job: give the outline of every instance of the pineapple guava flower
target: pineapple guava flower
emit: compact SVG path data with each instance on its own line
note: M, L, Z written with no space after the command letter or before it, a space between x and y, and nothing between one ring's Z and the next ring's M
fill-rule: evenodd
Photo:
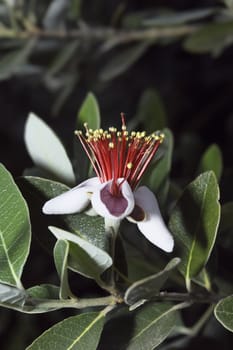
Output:
M122 113L122 130L118 131L116 128L112 127L107 130L99 129L95 130L89 129L85 123L86 133L85 135L80 131L75 132L92 164L94 170L97 176L89 179L83 182L74 188L46 202L42 209L45 214L71 214L84 211L91 204L93 212L103 217L107 220L112 220L118 222L125 218L136 224L143 235L152 243L167 252L171 252L173 249L174 241L164 222L159 209L157 201L153 193L145 186L136 187L149 165L164 137L164 135L158 132L147 136L145 132L134 132L128 133L125 123L124 116Z

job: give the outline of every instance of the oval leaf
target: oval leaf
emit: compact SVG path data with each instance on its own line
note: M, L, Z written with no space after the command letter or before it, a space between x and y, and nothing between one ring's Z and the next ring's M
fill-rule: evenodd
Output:
M86 122L88 124L88 128L95 129L101 128L100 127L100 111L97 99L96 98L93 93L89 92L83 102L78 113L78 125L82 125Z
M61 215L56 217L59 221L59 225L62 221L63 227L69 231L76 233L80 237L87 240L91 243L103 250L107 249L107 245L108 241L105 234L104 221L102 217L98 216L89 216L84 213L76 213L78 214L66 215ZM23 193L26 197L28 202L30 203L30 207L37 209L36 214L37 216L35 220L39 220L42 221L41 217L42 216L38 217L38 213L40 212L43 205L46 201L65 192L69 190L69 187L57 182L37 177L25 177L20 179L20 183ZM58 222L53 225L57 226Z
M50 129L48 125L33 113L30 113L26 123L25 130L25 141L27 149L35 165L53 175L62 182L72 185L75 183L75 178L71 163L64 148L62 144L54 132Z
M151 15L150 18L144 19L142 23L146 26L168 26L177 25L193 21L202 19L212 15L218 11L218 9L216 8L207 8L203 9L194 9L186 11L174 12L172 11L164 14L162 13L158 13L160 14L153 17Z
M26 350L38 350L42 349L51 350L74 350L87 349L94 350L97 348L100 336L103 328L104 318L104 313L95 313L93 312L71 317L64 320L55 325L46 331L31 344Z
M233 332L233 295L231 295L219 301L215 308L214 312L217 319L225 328L232 332Z
M120 53L115 55L104 67L101 71L100 74L100 79L103 81L108 81L115 78L116 77L123 73L131 67L147 50L150 45L150 42L144 42L139 44L135 44L131 47L128 47L121 50Z
M112 258L104 251L100 249L92 244L77 236L67 231L54 227L50 226L49 229L55 236L58 239L64 239L75 244L75 245L78 250L75 259L79 267L78 271L86 276L93 278L98 280L101 273L102 273L108 268L112 265Z
M184 48L188 51L195 53L208 53L206 52L218 53L228 46L233 43L233 21L228 22L224 22L220 21L219 23L211 23L204 26L199 29L189 36L184 42Z
M221 151L219 147L215 144L214 144L210 146L209 146L207 150L204 153L201 159L199 166L199 173L200 173L211 170L215 173L217 179L220 180L222 172L223 164Z
M165 108L162 101L160 96L156 90L154 89L147 89L143 94L140 99L136 116L135 121L140 122L138 123L143 122L145 129L151 132L165 128L167 124Z
M11 176L4 166L0 164L0 243L0 259L1 263L0 272L0 281L6 283L22 288L20 280L25 262L28 256L29 252L31 237L31 231L29 214L26 202L18 189Z
M118 317L114 317L111 321L107 323L104 329L100 344L99 349L103 350L107 349L116 350L152 350L162 342L170 333L176 324L177 316L176 310L180 308L180 305L174 306L168 303L150 303L146 304L141 308L131 312L121 308L118 312Z
M196 276L200 272L207 262L214 244L219 223L220 214L219 195L219 190L216 178L213 172L210 171L202 174L187 186L172 213L169 224L170 230L173 232L175 240L176 253L181 259L181 265L180 263L179 268L186 280L186 285L189 290L191 278Z
M177 315L176 310L180 308L179 304L174 306L170 304L166 303L156 303L154 304L149 304L142 308L137 311L135 319L134 331L128 345L127 344L126 350L149 350L153 349L159 345L170 333L176 324Z
M165 201L168 193L169 187L169 175L171 168L172 161L173 143L174 145L173 138L173 133L167 128L163 130L165 135L165 139L161 147L161 152L164 151L164 155L157 161L151 169L149 175L149 186L156 194L160 203L163 204Z
M169 262L163 270L156 274L145 278L132 284L127 290L125 294L125 302L130 305L132 305L140 300L145 299L143 300L148 300L152 298L158 293L163 285L169 277L173 270L180 263L180 259L178 258L174 258Z

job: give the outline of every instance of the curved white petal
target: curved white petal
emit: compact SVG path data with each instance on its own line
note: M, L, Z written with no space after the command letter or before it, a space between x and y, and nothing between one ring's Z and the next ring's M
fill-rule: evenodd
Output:
M171 252L173 250L174 242L173 238L171 234L168 230L164 222L159 209L157 201L153 193L146 187L142 186L137 189L134 194L135 196L135 200L136 204L142 208L146 212L146 217L144 221L137 222L138 227L141 232L149 241L163 250L167 252Z
M71 214L83 211L87 206L90 201L90 193L93 193L96 188L100 183L99 179L96 177L85 181L80 184L72 189L46 202L43 207L42 210L44 214Z
M112 196L109 191L107 191L108 186L111 186L112 180L106 182L100 185L91 198L92 205L94 209L100 216L112 219L116 219L120 220L124 218L129 215L132 211L134 207L134 196L130 186L127 181L122 178L117 179L118 184L124 181L121 186L121 192L122 196L118 197ZM103 191L108 192L108 197L104 202L102 195L103 195Z

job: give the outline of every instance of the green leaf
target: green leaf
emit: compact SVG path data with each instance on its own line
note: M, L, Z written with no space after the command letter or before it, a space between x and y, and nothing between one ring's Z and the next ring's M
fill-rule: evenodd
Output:
M225 48L233 43L233 21L228 21L230 22L225 22L211 23L204 26L189 36L184 42L184 48L192 53L206 53L211 52L214 54L218 54Z
M162 101L158 93L155 89L147 89L143 94L140 99L136 116L134 120L140 123L141 121L144 125L146 130L150 133L154 132L156 130L160 130L166 127L167 121L165 109Z
M101 118L100 115L100 111L97 99L96 98L93 93L89 92L83 102L78 113L78 124L79 126L85 124L83 123L88 123L88 128L95 129L93 130L101 128L100 127L100 122Z
M77 129L83 128L83 124L87 122L88 128L95 130L100 128L101 119L99 105L97 99L93 93L89 92L85 98L78 112L77 119ZM76 159L78 176L81 181L89 177L92 171L92 167L90 161L85 152L79 140L76 140L74 150L75 155Z
M172 212L169 224L170 229L174 236L175 240L175 252L181 259L181 263L178 267L185 278L187 288L190 289L190 280L198 274L206 264L208 260L215 242L220 217L219 190L216 177L212 171L210 171L200 175L191 183L187 186Z
M98 216L89 216L84 213L78 213L80 214L64 215L56 216L56 219L53 215L53 221L50 215L50 223L56 221L55 225L63 225L65 229L75 233L80 237L87 240L91 243L103 250L108 250L108 241L105 234L104 221L102 217ZM21 187L23 191L23 194L27 196L27 199L30 203L32 208L38 207L36 214L37 216L39 211L40 212L43 205L46 201L65 192L69 190L69 187L57 182L49 180L36 177L24 177L21 181ZM43 215L43 217L48 219L48 216ZM39 220L42 221L41 216L40 216Z
M75 269L82 274L88 277L99 280L100 273L101 274L112 265L112 260L110 256L106 252L102 250L90 243L67 231L54 227L50 226L49 229L55 236L58 239L62 239L74 243L73 248L76 254L72 254L72 258L74 259Z
M14 306L18 307L23 307L25 300L26 294L24 290L16 288L16 287L9 285L0 283L0 305L3 306L7 307L11 305L14 307Z
M69 62L74 56L76 53L79 46L79 42L75 41L71 41L64 45L60 51L59 51L48 70L47 73L48 76L55 75L59 73Z
M229 202L225 204L224 204L221 209L221 214L220 227L220 231L224 231L229 229L232 228L233 228L233 202Z
M57 271L60 277L60 291L59 295L61 299L66 299L71 296L72 296L72 292L70 291L68 279L67 263L69 250L69 242L65 240L58 240L54 248L54 259Z
M215 144L212 144L204 153L201 159L198 172L200 173L211 170L215 173L217 179L220 180L222 172L223 166L222 156L220 148Z
M37 285L32 287L28 289L27 290L28 295L33 298L40 299L59 299L59 287L51 284L40 284L42 285Z
M134 283L128 288L125 294L125 302L130 305L132 305L137 302L144 299L144 300L148 300L152 298L159 292L161 288L169 277L170 275L180 262L180 258L174 258L169 262L163 270L156 274L145 278Z
M176 316L177 318L176 310L180 308L180 304L173 306L171 304L163 303L147 304L145 308L139 309L136 315L135 320L134 330L131 338L128 345L127 344L126 350L149 350L153 349L163 342L164 338L165 340L176 324Z
M30 113L26 123L25 130L25 141L28 152L35 164L37 166L48 172L54 176L59 180L65 183L72 185L75 183L75 178L71 163L63 146L59 139L46 123L34 114Z
M138 309L130 312L125 310L126 309L117 310L114 318L107 323L104 329L99 348L98 349L103 350L108 349L111 343L111 350L151 350L158 346L170 333L176 324L177 316L177 312L176 310L182 307L180 304L174 306L168 303L153 303L151 302Z
M1 263L0 272L0 281L9 284L22 288L21 281L20 281L24 265L28 256L29 252L31 237L31 231L29 214L27 205L24 199L10 174L3 165L0 164L0 259Z
M51 285L36 286L26 291L15 287L10 285L2 284L0 282L0 306L4 307L24 313L35 314L47 312L62 308L64 306L59 304L59 299L55 300L55 302L46 304L47 300L55 296L55 288L57 288L57 297L59 288Z
M173 137L172 132L168 129L164 129L165 138L163 143L161 147L161 153L164 153L159 160L155 162L153 166L149 172L149 186L156 194L158 198L160 203L164 203L166 199L168 193L169 187L169 175L171 168L172 161L173 143Z
M162 14L164 13L159 13L159 15L155 16L151 16L148 18L143 20L142 22L144 26L162 26L177 25L193 21L202 19L207 17L216 13L218 9L214 8L207 8L203 9L192 9L192 10L176 12L170 11L168 13Z
M101 80L105 82L115 78L126 71L127 70L145 53L150 45L150 43L148 42L144 42L139 44L134 44L133 46L121 49L119 53L114 56L104 67L101 71L99 76Z
M227 329L232 332L233 332L233 295L231 295L219 301L215 308L214 312L215 316L220 323Z
M25 43L20 49L12 51L11 52L6 54L1 58L0 63L0 80L7 79L11 77L13 75L19 73L22 68L23 65L26 64L27 60L31 53L34 48L36 41L37 40L33 39L26 42Z
M94 350L97 348L101 333L103 328L104 318L104 313L97 313L93 312L71 317L64 320L55 325L46 331L31 344L26 350L38 350L42 349L51 350L76 350L87 349Z

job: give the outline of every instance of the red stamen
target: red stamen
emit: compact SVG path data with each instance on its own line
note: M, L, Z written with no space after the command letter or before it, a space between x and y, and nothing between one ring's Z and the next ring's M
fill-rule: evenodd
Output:
M164 137L162 134L154 134L147 136L145 132L133 132L129 135L126 127L124 114L121 113L122 128L121 132L114 128L109 128L108 132L101 129L93 130L87 128L85 124L86 132L86 137L79 131L76 133L86 153L90 160L94 170L102 183L107 181L112 180L111 191L116 196L120 194L122 184L127 180L133 191L134 190L144 174ZM124 178L119 184L118 182L118 178Z

